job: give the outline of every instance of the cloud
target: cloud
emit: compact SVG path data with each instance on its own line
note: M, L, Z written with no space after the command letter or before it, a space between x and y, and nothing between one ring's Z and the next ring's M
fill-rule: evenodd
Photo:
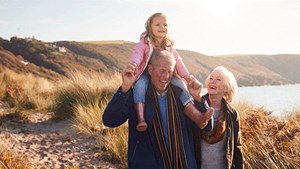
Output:
M9 22L5 20L0 20L0 26L4 26L9 24Z
M8 7L6 6L0 5L0 9L8 9Z
M64 20L59 18L45 18L41 20L41 23L46 24L60 23L64 22Z

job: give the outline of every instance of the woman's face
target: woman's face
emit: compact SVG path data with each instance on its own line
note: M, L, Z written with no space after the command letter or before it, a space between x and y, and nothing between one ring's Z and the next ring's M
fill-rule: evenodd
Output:
M153 18L151 24L151 29L152 33L156 39L157 38L160 39L165 37L168 33L168 27L169 29L168 23L166 17L162 16L157 16Z
M213 71L210 75L207 85L208 94L213 95L219 95L223 96L225 91L226 91L225 81L223 76L222 75L220 71Z

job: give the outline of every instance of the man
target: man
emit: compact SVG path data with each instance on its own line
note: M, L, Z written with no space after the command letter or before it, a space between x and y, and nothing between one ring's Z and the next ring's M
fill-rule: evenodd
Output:
M191 121L184 113L184 108L179 98L181 90L179 87L173 86L170 83L173 73L175 65L175 58L167 51L154 51L148 66L148 71L150 78L150 82L146 96L146 105L145 118L148 124L148 129L142 133L136 130L137 119L135 112L132 91L132 87L135 81L134 73L137 65L131 64L126 68L122 74L122 84L109 103L103 114L103 124L110 127L118 127L129 119L128 164L129 169L197 169L194 153L194 147L191 130ZM200 85L194 78L189 85L190 91L195 92L199 92ZM207 115L201 115L201 123L205 124L211 118L212 114Z

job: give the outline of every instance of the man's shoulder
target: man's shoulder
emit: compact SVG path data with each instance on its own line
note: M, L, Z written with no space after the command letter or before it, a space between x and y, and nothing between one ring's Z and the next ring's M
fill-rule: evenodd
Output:
M181 93L183 90L179 87L170 83L170 85L174 93L176 98L179 98L181 94Z

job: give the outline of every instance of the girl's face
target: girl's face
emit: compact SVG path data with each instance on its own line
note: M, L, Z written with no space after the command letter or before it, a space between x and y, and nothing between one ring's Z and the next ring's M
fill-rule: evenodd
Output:
M206 87L207 87L208 94L213 95L218 95L223 96L226 90L225 82L224 78L221 73L222 72L217 71L213 71L215 72L212 72L209 79Z
M159 39L163 38L168 34L168 30L169 26L167 20L165 16L157 16L153 18L151 24L150 23L152 34L153 34L155 38Z

